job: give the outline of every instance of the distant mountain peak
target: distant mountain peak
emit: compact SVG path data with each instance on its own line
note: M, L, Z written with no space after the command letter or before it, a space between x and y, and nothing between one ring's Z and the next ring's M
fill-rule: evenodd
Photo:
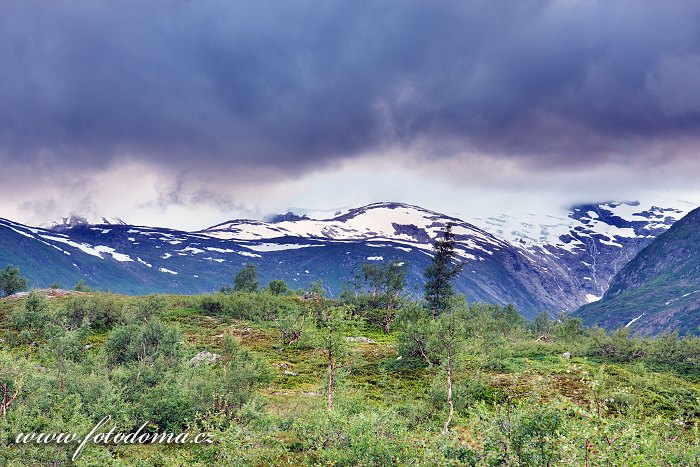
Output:
M66 217L62 217L59 221L55 221L48 227L53 230L60 231L70 229L81 226L106 225L128 225L125 221L117 217L109 217L89 218L79 215L71 215Z
M291 211L287 211L286 213L282 214L276 214L269 217L267 221L271 223L275 223L287 221L296 221L310 218L306 215L298 215Z

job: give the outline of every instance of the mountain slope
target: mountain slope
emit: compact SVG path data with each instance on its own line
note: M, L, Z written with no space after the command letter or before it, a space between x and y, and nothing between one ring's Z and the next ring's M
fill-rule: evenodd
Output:
M662 208L655 206L642 206L639 202L609 203L575 205L565 216L539 215L529 214L522 219L504 215L477 220L482 227L499 237L547 262L563 265L584 292L588 301L595 301L602 296L615 273L656 237L692 208L688 203L679 203L682 208Z
M677 331L682 334L696 334L700 325L700 209L695 209L654 240L617 273L601 301L582 307L575 314L583 319L586 324L596 324L608 328L628 327L632 330L644 334L654 334L664 331Z
M248 261L257 265L262 285L272 279L283 279L293 288L308 287L311 281L322 279L330 294L338 294L343 286L366 261L391 261L408 263L408 289L415 295L422 294L423 272L432 254L432 243L449 222L454 226L457 253L465 265L454 286L471 300L503 304L513 303L526 317L533 317L544 309L553 314L573 310L603 294L609 280L627 258L632 256L673 220L672 210L645 210L632 204L590 205L573 209L567 217L548 224L500 222L495 217L483 222L491 232L462 220L418 207L397 203L376 203L340 212L328 219L313 219L289 213L267 222L252 220L232 220L198 232L185 232L168 229L125 225L120 219L99 226L68 218L50 230L24 226L7 220L0 220L0 264L17 264L36 286L46 286L55 281L67 288L82 279L94 287L128 293L170 292L191 293L214 291L231 282L235 273Z

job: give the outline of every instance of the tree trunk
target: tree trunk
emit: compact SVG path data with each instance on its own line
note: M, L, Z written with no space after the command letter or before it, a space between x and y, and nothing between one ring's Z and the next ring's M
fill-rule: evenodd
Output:
M14 392L12 396L8 399L8 392L7 385L3 383L3 392L2 411L3 421L7 422L7 410L17 396L21 386L21 381L17 388Z
M328 391L327 402L328 412L332 411L333 403L333 394L335 374L335 362L333 354L331 349L329 349L329 374Z
M384 333L387 334L390 332L391 325L393 322L391 315L392 308L391 307L391 301L387 299L387 307L386 314L384 322Z
M447 433L454 413L454 408L452 400L452 380L451 375L452 367L452 357L451 352L448 351L447 357L446 368L447 392L447 403L449 407L449 413L448 418L445 423L443 433Z

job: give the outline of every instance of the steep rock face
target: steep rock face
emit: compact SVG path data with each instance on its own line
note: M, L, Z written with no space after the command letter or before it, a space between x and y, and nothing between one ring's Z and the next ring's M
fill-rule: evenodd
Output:
M586 324L596 324L611 329L626 327L643 334L655 334L665 331L677 331L682 334L697 334L700 323L700 209L696 209L677 222L667 231L656 238L617 273L605 295L599 302L582 307L575 314L583 319Z

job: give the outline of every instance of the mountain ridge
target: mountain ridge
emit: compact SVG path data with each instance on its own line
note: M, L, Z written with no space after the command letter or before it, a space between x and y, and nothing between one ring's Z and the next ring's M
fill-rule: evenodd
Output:
M131 293L174 292L194 293L212 291L230 282L233 275L246 262L257 263L262 280L284 279L294 288L307 287L312 280L322 279L331 294L338 294L342 285L365 261L402 261L409 263L408 283L413 293L420 293L423 271L432 254L432 243L448 223L453 224L457 253L466 266L456 282L456 288L470 299L501 304L514 303L527 318L546 310L555 315L562 311L573 311L583 304L598 298L607 287L607 280L632 256L650 241L658 230L665 230L673 208L659 208L659 212L625 204L585 205L571 210L568 217L556 224L527 227L516 245L498 236L503 223L494 222L487 228L454 217L405 203L381 202L344 210L325 220L295 215L273 222L254 220L231 220L194 232L120 224L78 224L53 230L28 227L8 220L0 220L0 264L13 260L22 264L21 252L32 258L31 238L43 245L41 259L49 268L57 263L52 274L74 282L82 278L93 286ZM34 259L22 267L38 285L46 286L49 274L38 270ZM523 239L539 228L542 234L538 241L529 243ZM622 217L613 215L622 209Z

